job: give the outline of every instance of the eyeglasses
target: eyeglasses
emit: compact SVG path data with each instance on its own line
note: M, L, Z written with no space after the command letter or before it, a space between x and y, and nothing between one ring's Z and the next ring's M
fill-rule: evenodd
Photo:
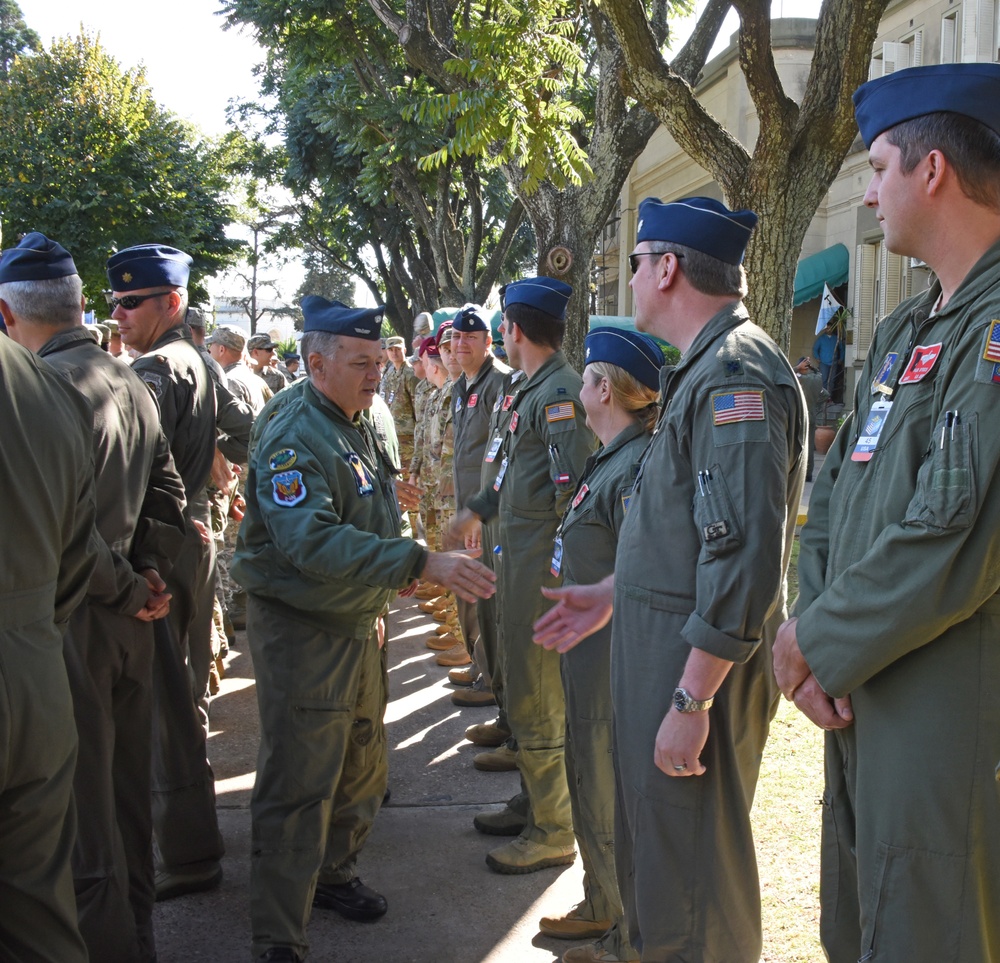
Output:
M150 299L167 295L172 293L168 291L150 294L140 295L128 295L118 298L106 293L105 297L108 305L113 311L120 306L127 310L134 310L143 302Z
M669 253L673 253L676 258L681 259L684 255L673 252L639 252L629 254L628 257L631 273L635 275L638 269L638 258L645 256L651 256L661 258L665 256Z

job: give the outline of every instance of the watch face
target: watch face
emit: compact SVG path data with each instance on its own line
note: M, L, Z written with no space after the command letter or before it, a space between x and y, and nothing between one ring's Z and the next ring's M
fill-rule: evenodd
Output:
M675 690L673 699L675 708L680 712L684 712L688 701L683 690L678 689Z

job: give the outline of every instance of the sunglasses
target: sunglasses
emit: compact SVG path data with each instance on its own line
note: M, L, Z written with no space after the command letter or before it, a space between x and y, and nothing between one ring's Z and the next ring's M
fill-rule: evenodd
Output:
M167 295L172 293L168 291L150 294L140 295L128 295L118 298L114 297L109 294L105 294L106 301L109 307L113 310L120 306L126 310L134 310L143 302L150 299Z
M636 274L639 265L638 258L645 256L651 256L659 258L665 257L667 253L673 253L675 252L639 252L629 254L628 258L631 274ZM683 258L684 255L676 253L673 255L679 259Z

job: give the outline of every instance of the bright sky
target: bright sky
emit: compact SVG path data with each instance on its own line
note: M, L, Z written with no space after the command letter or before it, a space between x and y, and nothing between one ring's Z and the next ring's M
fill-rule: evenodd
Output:
M126 69L142 63L156 100L170 111L199 126L205 134L218 135L225 131L225 110L230 97L253 98L258 90L251 70L264 56L251 38L234 30L224 31L216 0L171 0L167 4L129 0L16 0L29 27L36 31L47 48L54 38L78 35L81 23L88 33L99 34L102 44Z
M223 30L217 0L172 0L165 4L126 0L17 0L28 25L38 33L47 47L54 37L77 36L81 22L90 33L99 33L102 43L126 69L142 62L158 103L200 127L206 134L217 135L225 130L225 109L230 97L255 98L257 89L251 69L264 58L261 51L248 35ZM817 15L821 0L772 0L772 17L809 17ZM732 11L722 30L716 52L724 47L739 21ZM705 0L698 0L697 9L703 9ZM680 28L679 39L688 32Z

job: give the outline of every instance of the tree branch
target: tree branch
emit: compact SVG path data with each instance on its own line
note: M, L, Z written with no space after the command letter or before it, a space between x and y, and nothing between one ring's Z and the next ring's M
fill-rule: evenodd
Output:
M770 144L785 143L794 128L798 113L798 106L785 93L775 67L771 45L770 0L735 0L734 5L740 14L739 53L741 68L759 118L761 148L768 152Z
M637 0L604 0L603 9L611 21L627 62L627 81L634 95L653 112L668 129L680 147L702 166L711 171L727 193L745 182L750 158L746 150L697 100L691 85L663 60L641 3ZM706 10L714 19L719 13L712 4ZM692 58L685 58L685 68L691 70Z

